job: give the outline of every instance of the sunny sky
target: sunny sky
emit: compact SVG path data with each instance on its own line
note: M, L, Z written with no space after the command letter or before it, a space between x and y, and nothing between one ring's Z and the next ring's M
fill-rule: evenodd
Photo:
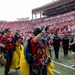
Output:
M0 20L14 21L15 20L18 18L23 18L30 17L31 19L31 15L32 9L36 8L48 3L52 2L54 0L0 0Z

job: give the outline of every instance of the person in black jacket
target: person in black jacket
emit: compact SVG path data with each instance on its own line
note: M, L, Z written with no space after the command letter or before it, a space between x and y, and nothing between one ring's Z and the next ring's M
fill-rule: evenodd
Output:
M68 56L68 52L69 46L69 40L67 36L68 35L64 35L64 37L62 39L62 43L64 54L65 57Z
M56 32L53 39L53 43L55 54L55 58L58 59L59 55L59 51L60 43L60 39L57 33Z
M75 36L71 35L73 38L72 37L69 44L72 51L72 57L73 63L72 67L75 68Z

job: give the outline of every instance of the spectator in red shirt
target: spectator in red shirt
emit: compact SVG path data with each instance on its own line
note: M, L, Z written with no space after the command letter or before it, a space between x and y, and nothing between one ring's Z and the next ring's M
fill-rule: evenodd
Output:
M5 47L3 48L4 56L6 60L5 73L5 75L10 75L8 74L9 70L11 61L14 50L14 41L12 35L11 37L11 32L9 28L7 28L6 30L5 28L5 33L1 39L0 44L4 44Z

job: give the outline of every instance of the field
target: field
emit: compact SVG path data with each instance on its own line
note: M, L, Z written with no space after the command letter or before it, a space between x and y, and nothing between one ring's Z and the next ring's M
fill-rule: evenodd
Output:
M54 62L55 66L53 70L54 74L55 75L75 75L75 69L71 67L72 63L72 55L70 50L67 52L69 52L67 57L64 57L63 50L60 50L59 53L59 59L55 59L54 52L53 50L52 53L52 58ZM10 70L9 74L12 75L22 75L19 70L12 69L14 70ZM4 74L3 71L4 73L4 68L2 67L0 67L0 75L4 75Z
M55 59L54 54L54 52L52 52L53 56L52 54L53 57L52 57L54 61L55 65L54 70L55 70L57 71L53 73L56 75L75 75L75 68L73 68L71 67L72 63L72 55L70 50L67 52L69 52L67 57L64 57L63 50L60 50L59 53L59 59L57 59L59 60Z

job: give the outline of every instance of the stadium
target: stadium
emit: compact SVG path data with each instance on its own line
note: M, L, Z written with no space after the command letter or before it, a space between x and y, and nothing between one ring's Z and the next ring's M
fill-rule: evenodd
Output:
M24 37L25 38L33 32L33 28L35 28L37 26L41 26L41 27L45 26L49 26L50 31L48 31L52 34L54 34L56 30L59 30L58 34L61 38L64 34L67 34L70 38L68 39L71 39L71 33L74 37L75 33L75 0L58 0L56 1L55 1L51 3L49 3L40 7L33 9L32 10L32 19L30 20L25 20L27 21L21 20L8 22L6 21L0 21L0 30L5 30L6 28L10 28L12 33L12 35L17 31L15 30L20 30ZM52 59L54 62L55 66L53 70L54 74L55 75L75 75L75 68L73 68L71 67L72 63L72 55L71 50L67 51L70 53L68 53L68 57L64 57L62 48L61 46L59 53L59 58L57 61L54 56L54 52L52 49ZM19 72L21 71L17 71L13 69L13 70L10 71L10 75L23 75ZM4 68L2 67L0 67L0 75L5 75L3 74ZM39 14L39 18L37 18L37 14Z

